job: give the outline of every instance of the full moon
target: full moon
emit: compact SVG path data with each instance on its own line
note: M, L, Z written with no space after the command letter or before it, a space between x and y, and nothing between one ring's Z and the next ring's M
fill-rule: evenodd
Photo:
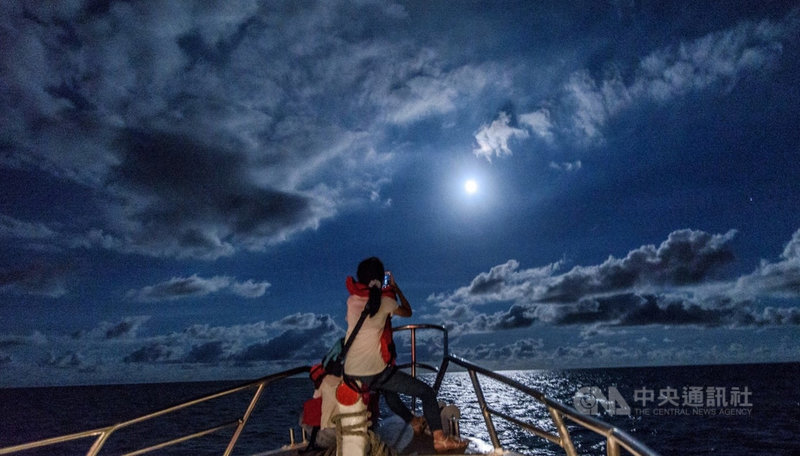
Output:
M472 179L465 181L464 188L467 194L473 194L477 192L478 188L478 185L476 181Z

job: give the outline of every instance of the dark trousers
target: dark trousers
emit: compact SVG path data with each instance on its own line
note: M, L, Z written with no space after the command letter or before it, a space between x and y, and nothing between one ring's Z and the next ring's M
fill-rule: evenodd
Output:
M404 394L410 396L418 397L421 401L423 409L423 414L431 431L442 429L439 407L435 392L431 386L420 380L390 365L382 372L373 376L360 376L355 378L359 380L371 390L382 393L386 399L389 408L407 422L411 420L412 414L397 394Z

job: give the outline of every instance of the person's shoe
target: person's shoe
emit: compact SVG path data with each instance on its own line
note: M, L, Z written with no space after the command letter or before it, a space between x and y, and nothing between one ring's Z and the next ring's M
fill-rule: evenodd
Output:
M414 434L418 436L423 434L427 428L427 423L424 417L418 416L414 416L409 423L409 424L413 430Z
M469 444L469 440L464 440L453 437L445 437L447 438L434 439L433 444L436 452L442 454L464 454Z

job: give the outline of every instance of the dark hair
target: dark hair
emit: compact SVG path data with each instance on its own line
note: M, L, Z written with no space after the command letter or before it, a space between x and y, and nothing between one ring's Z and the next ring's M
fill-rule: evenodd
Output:
M357 271L357 281L364 285L369 285L372 281L376 280L382 284L385 272L383 264L377 257L371 257L364 260L359 263ZM375 315L380 307L380 303L382 292L381 285L377 286L369 287L369 298L366 307L369 311L370 316Z
M379 258L375 257L370 257L360 262L357 271L357 279L360 284L368 285L373 280L383 281L385 272L383 264Z

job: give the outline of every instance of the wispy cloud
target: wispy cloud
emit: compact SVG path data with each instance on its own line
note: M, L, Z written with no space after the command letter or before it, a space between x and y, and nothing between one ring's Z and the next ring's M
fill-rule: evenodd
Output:
M29 223L15 218L0 214L0 238L23 239L30 239L32 240L53 238L56 234L51 228L42 223Z
M485 158L490 161L493 156L500 157L504 155L511 155L511 150L509 146L509 141L516 138L523 139L528 137L529 133L524 129L510 125L511 117L505 112L500 112L497 119L487 125L483 125L475 135L478 147L472 151L476 156Z
M800 25L797 12L793 11L781 20L744 21L729 29L710 33L699 38L658 49L643 57L636 68L613 67L600 78L593 77L587 69L573 72L562 85L558 95L542 102L545 107L517 115L517 125L511 127L509 114L503 111L490 123L481 127L475 135L478 146L474 151L475 155L488 159L511 155L510 139L522 140L531 137L550 143L557 141L573 144L594 145L604 143L607 123L622 112L646 103L662 104L713 87L719 87L726 92L732 92L740 79L772 67L781 57L785 43L796 35Z
M147 286L137 290L131 290L126 294L127 298L139 301L152 301L173 300L205 296L223 291L229 291L239 296L247 298L255 298L263 296L270 285L268 282L254 282L252 279L244 282L236 282L233 278L225 276L217 276L209 278L202 278L195 274L188 277L175 277L155 285Z

